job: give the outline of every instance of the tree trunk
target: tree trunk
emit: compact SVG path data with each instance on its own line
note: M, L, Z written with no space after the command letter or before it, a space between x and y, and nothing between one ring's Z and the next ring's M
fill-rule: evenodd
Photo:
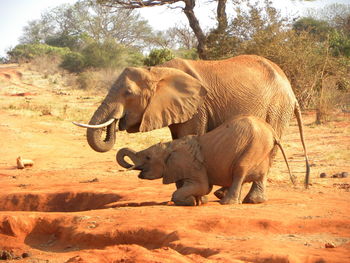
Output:
M194 13L195 1L196 0L184 0L185 4L184 12L187 18L188 18L189 24L194 33L195 34L198 41L197 51L200 59L205 59L207 58L207 54L206 49L207 51L206 42L206 36L200 26L197 18Z
M228 25L226 11L226 6L227 0L218 0L217 13L217 18L218 24L217 31L222 34L226 29Z

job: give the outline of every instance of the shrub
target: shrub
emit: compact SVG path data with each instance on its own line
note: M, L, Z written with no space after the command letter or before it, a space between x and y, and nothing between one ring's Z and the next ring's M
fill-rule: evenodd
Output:
M70 49L65 47L56 47L50 46L46 44L19 44L14 48L7 52L10 61L13 62L29 62L36 57L41 56L56 56L61 57L70 52Z
M85 62L87 67L102 68L116 68L124 66L125 62L124 56L126 55L126 51L124 47L116 43L112 40L109 40L102 43L97 42L93 42L89 44L83 49L82 53L85 58Z
M31 61L28 65L28 69L36 71L42 73L46 78L48 75L52 75L57 73L61 73L62 69L59 66L60 62L62 61L61 57L48 55L44 55L42 56L37 56L31 60Z
M63 68L71 72L73 72L77 73L82 71L85 69L86 65L84 56L81 53L77 52L70 52L64 55L62 63L59 65Z
M153 49L150 53L144 60L144 64L148 66L153 66L161 64L174 58L175 57L171 50L167 49Z
M182 58L185 59L198 60L199 58L198 54L197 49L193 48L191 49L181 49L175 50L173 51L176 57Z

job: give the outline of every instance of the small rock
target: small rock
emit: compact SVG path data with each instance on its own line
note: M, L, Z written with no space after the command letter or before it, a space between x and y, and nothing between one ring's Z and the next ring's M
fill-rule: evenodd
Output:
M342 172L341 175L342 178L347 178L348 176L348 172Z
M23 252L25 253L22 253L22 258L26 258L31 256L31 254L27 252Z
M99 179L97 178L93 178L95 179L81 181L78 183L90 183L99 182Z
M327 174L323 172L323 173L320 174L320 178L323 178L327 177Z
M333 174L332 177L333 178L340 178L341 176L341 174L339 173L335 173L337 174Z
M16 160L17 164L17 168L19 169L23 169L27 167L31 167L35 164L34 163L32 160L26 159L22 159L21 156L18 156Z
M329 242L325 244L325 248L335 248L335 244L331 242Z
M29 184L19 184L18 187L26 188L27 187L32 185Z

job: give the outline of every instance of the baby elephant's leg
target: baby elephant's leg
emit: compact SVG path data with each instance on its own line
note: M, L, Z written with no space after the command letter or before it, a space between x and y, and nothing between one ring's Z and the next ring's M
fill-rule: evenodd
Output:
M179 188L173 193L171 201L172 201L176 204L174 205L185 206L195 206L197 203L196 197L194 195L195 190L194 188L193 190L194 186L186 186L184 185L183 187Z
M259 166L257 173L258 173L258 179L255 181L253 183L250 190L246 196L243 201L243 203L262 203L266 201L267 199L265 194L266 182L268 172L270 165L270 161L271 160L267 159Z
M246 196L243 201L243 203L254 203L254 204L258 203L262 203L266 201L267 199L265 195L265 183L262 179L262 181L253 182L253 183L249 192Z
M222 187L220 188L214 192L214 195L219 199L225 198L223 197L227 194L228 188L226 187Z
M233 181L226 194L220 201L221 204L239 204L240 202L240 196L241 192L242 184L246 175L246 169L243 167L237 167L233 173Z
M185 206L191 206L200 205L201 203L205 203L203 199L203 196L208 193L208 189L204 189L202 185L195 183L184 183L184 185L173 193L171 201L173 201L176 205Z

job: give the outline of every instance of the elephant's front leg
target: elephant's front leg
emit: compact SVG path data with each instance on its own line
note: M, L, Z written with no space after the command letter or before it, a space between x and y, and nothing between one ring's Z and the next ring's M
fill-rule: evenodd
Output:
M198 185L194 183L188 184L189 183L184 183L184 185L180 188L179 188L173 193L171 201L172 201L176 204L174 205L185 206L192 206L199 205L199 200L201 196L202 195L198 194L201 187Z

